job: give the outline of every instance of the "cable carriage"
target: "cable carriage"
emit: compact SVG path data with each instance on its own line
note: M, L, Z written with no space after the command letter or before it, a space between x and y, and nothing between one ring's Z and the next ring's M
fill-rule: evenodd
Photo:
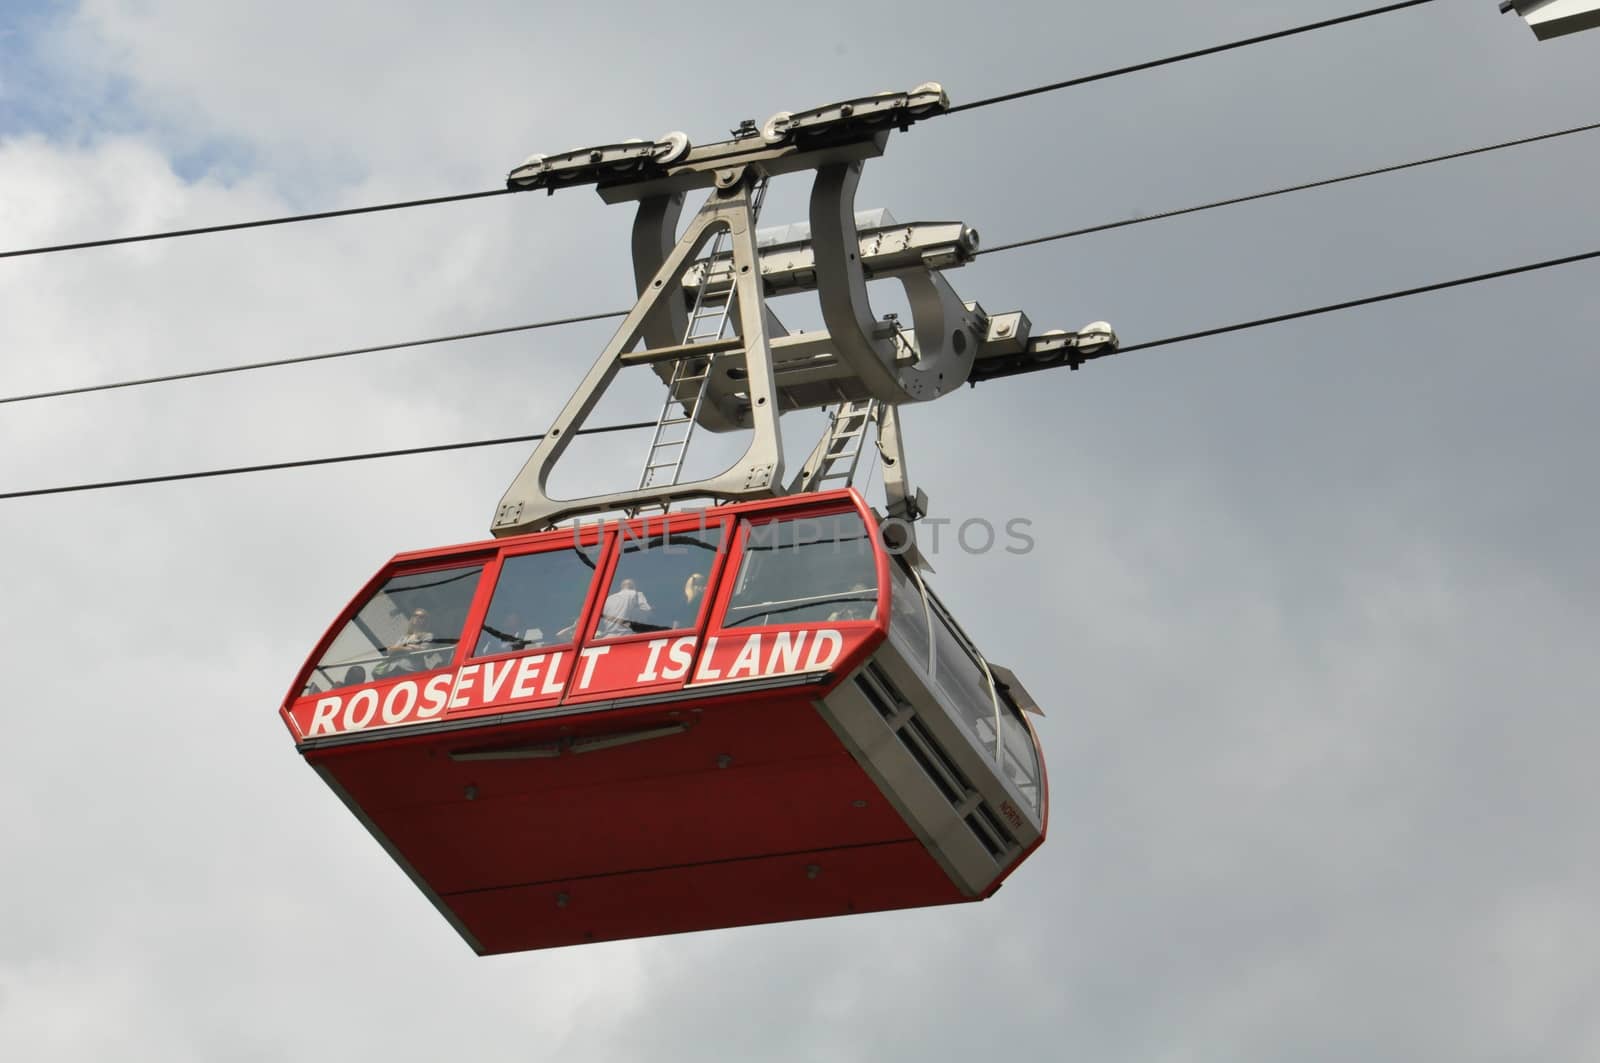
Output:
M896 223L883 212L856 216L851 202L863 160L881 153L889 131L949 107L942 90L933 84L744 124L731 141L691 148L682 134L530 160L511 172L510 187L554 189L592 182L608 201L638 201L633 248L640 299L503 498L484 542L397 555L367 584L319 643L280 709L301 754L479 954L984 899L1043 841L1049 808L1042 757L1025 711L1038 709L1011 671L987 661L926 584L914 529L928 502L909 485L896 409L972 382L1083 361L1116 351L1109 325L1031 336L1025 314L990 315L954 295L940 270L971 260L977 235L961 223ZM621 367L649 365L667 388L637 488L572 501L545 493L551 470ZM815 169L810 224L758 236L754 223L769 176ZM680 482L694 429L748 432L745 456L711 479ZM829 426L792 482L784 483L779 413L829 405ZM815 290L828 328L790 336L764 302L770 295ZM866 301L866 279L899 279L913 307L913 329L875 320ZM851 486L869 430L874 428L887 499L880 513ZM684 190L711 188L701 212L675 237Z
M325 638L283 715L306 758L477 952L487 953L986 898L1045 835L1046 786L1036 740L1020 708L1027 698L1004 671L992 670L914 571L884 548L876 518L855 491L835 491L401 555L385 567Z

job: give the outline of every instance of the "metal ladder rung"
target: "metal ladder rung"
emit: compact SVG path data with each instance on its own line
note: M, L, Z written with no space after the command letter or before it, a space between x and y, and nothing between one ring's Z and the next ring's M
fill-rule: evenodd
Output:
M683 355L675 359L668 381L667 394L656 423L654 435L639 482L640 490L656 486L656 473L671 470L663 479L674 486L679 478L701 405L705 398L716 356L713 351L697 356ZM736 284L724 291L710 292L707 285L700 284L687 322L682 346L722 340L737 293ZM716 234L705 259L706 269L726 250L731 251L731 229L721 227ZM750 206L752 218L759 215L767 186L765 178L760 178L751 195ZM674 425L685 425L682 437L663 438L664 431ZM674 408L682 406L683 416L673 416ZM639 506L632 512L637 513L645 507Z
M796 482L809 490L817 490L829 484L841 483L847 485L853 483L866 438L868 425L874 421L877 407L875 400L843 402L832 412L829 433L817 459L816 469Z

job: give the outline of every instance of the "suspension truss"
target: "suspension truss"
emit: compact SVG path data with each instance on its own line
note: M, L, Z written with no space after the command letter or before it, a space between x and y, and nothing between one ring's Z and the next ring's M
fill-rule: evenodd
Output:
M930 83L904 93L883 93L743 125L730 141L694 147L683 134L531 158L509 173L508 188L547 191L591 183L608 203L637 202L631 247L638 300L502 498L490 528L496 537L541 530L576 516L659 508L690 500L730 501L853 483L870 427L876 434L890 514L912 522L926 511L926 498L909 484L898 418L900 405L937 399L966 383L1081 362L1116 352L1117 338L1105 323L1034 337L1022 312L992 315L955 294L941 272L970 262L978 247L977 232L959 222L897 224L884 210L857 215L853 202L864 162L883 153L890 132L948 109L948 98ZM622 368L649 365L665 386L665 396L637 486L581 498L555 500L546 491L554 467ZM808 222L758 234L755 221L770 178L806 171L813 173ZM786 483L779 420L782 412L830 406L830 424L798 473ZM738 460L717 475L683 482L684 461L695 431L749 433L749 444ZM825 328L790 335L768 308L768 297L815 291ZM867 298L867 281L884 277L900 282L912 311L910 327L876 317ZM686 193L709 189L705 203L676 237Z

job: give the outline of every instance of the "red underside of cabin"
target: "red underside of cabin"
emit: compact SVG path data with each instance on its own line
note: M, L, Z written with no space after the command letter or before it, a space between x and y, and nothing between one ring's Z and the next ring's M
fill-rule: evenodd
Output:
M482 732L460 731L307 753L307 758L369 826L481 955L599 941L975 900L965 898L815 709L815 686L653 707L495 727L491 746ZM686 724L684 732L584 753L517 759L454 760L452 754L474 754L667 727Z

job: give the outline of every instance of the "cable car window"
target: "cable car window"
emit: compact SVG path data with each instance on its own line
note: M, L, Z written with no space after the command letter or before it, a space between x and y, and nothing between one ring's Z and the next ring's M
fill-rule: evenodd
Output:
M453 658L483 565L473 565L401 574L388 580L342 629L314 669L306 693L354 685L373 680L445 667Z
M929 632L927 614L920 586L907 568L903 558L894 557L890 566L891 583L890 634L910 660L926 674L929 664Z
M690 528L640 540L623 533L620 558L592 637L602 639L695 628L705 605L708 578L718 559L724 531L720 525L708 528Z
M852 511L818 517L778 520L747 526L741 566L724 627L864 621L876 618L878 594L873 540L859 514Z
M936 684L956 711L956 716L980 748L991 757L996 756L997 741L994 698L984 669L963 636L961 636L937 599L930 596L934 625Z
M481 656L519 652L526 649L572 642L596 569L601 547L592 545L508 557L503 561L494 595L472 655Z
M1002 711L1001 720L1003 740L1001 765L1006 774L1036 812L1040 806L1040 792L1037 754L1030 733L1021 718L1021 711L1007 698L1002 696L1001 703Z

